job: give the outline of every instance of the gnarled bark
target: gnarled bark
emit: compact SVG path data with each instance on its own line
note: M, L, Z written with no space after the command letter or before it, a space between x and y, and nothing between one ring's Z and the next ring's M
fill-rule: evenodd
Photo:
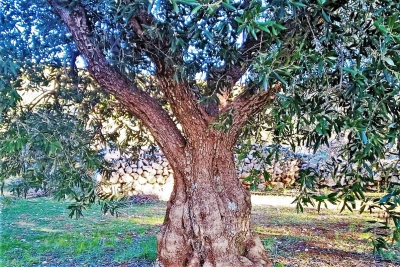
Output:
M202 134L198 134L198 138L186 146L184 168L175 169L175 187L168 205L166 217L161 231L158 236L158 257L164 267L197 266L233 267L244 266L272 266L260 240L251 233L250 224L251 205L249 192L244 189L236 176L232 148L222 134L211 131Z
M268 267L273 265L268 258L260 240L251 233L250 224L251 205L249 192L245 191L237 178L233 158L233 147L242 128L250 116L262 110L264 106L270 103L279 86L255 95L242 94L233 101L218 110L218 114L210 115L197 102L188 84L176 82L173 78L173 71L160 67L156 71L159 88L170 105L174 116L182 126L182 133L167 112L151 96L113 68L107 61L101 50L92 39L88 28L85 9L78 5L68 9L61 0L48 0L54 10L66 24L72 35L80 52L87 60L89 73L125 107L127 112L143 121L163 151L175 173L175 187L168 205L164 224L158 236L158 256L164 267L202 266L225 267L239 267L243 266ZM218 115L231 115L233 123L227 132L216 131L210 125ZM164 66L163 61L155 66ZM132 27L139 29L135 23Z

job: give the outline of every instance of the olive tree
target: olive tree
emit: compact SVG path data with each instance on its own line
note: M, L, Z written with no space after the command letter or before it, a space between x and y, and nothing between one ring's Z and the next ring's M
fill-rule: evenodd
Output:
M45 1L11 3L3 2L2 23L2 63L1 102L4 140L2 144L3 174L15 162L41 146L46 164L40 173L35 167L30 169L31 177L52 177L63 190L62 194L72 193L81 205L95 201L95 193L90 189L90 171L84 172L60 154L62 150L74 151L73 158L89 170L97 166L96 155L87 145L97 128L85 128L83 122L90 120L87 114L106 107L111 114L113 109L144 126L164 153L174 172L174 188L168 204L164 222L158 235L158 258L163 266L272 266L259 238L250 231L250 193L245 190L237 178L233 152L238 140L251 128L267 119L276 138L292 145L306 144L316 150L336 134L347 134L348 143L343 152L343 159L349 162L347 169L342 169L354 182L341 193L346 206L362 195L373 174L373 168L380 168L378 161L388 153L399 153L399 48L400 42L399 3L383 0L366 1L358 0L248 1L146 0L88 1L49 0ZM312 181L304 175L302 191L298 201L299 205L337 199L338 193L320 197L313 192ZM32 104L22 105L19 91L35 84L42 88L48 86L50 80L53 87ZM30 163L25 161L14 168L26 174ZM42 123L20 124L28 117L33 121ZM80 197L73 189L80 186ZM76 63L78 58L84 59L79 67ZM64 133L70 136L59 138Z

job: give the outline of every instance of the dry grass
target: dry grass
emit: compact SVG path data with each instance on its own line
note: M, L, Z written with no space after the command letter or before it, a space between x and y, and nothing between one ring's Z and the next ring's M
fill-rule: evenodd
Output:
M267 250L277 266L326 267L345 267L349 266L360 267L382 266L389 267L400 266L400 262L396 262L392 259L385 259L373 256L370 235L363 232L367 224L367 220L377 219L377 214L360 214L356 211L352 212L346 211L341 214L336 206L323 210L318 214L317 210L313 208L306 208L304 213L296 214L294 206L290 204L293 199L288 197L274 197L264 197L264 202L259 198L253 208L252 222L255 232L259 234Z

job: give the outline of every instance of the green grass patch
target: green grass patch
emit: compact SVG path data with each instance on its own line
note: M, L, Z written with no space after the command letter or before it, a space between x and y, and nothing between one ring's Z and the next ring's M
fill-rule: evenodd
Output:
M94 205L85 212L83 218L75 219L69 218L65 203L60 203L48 198L36 198L34 199L14 199L1 209L1 238L0 251L1 255L0 266L35 266L39 265L56 266L73 266L77 265L100 266L116 265L137 260L155 261L156 255L156 240L155 236L162 221L166 204L162 203L127 207L121 210L122 215L117 218L107 215L102 215L98 206Z

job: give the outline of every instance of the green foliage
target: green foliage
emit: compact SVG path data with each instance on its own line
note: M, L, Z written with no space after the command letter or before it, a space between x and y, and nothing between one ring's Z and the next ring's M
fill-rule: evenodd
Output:
M0 173L1 181L11 176L20 177L24 180L20 183L25 186L25 191L30 187L41 187L45 190L53 193L60 199L67 197L77 198L81 195L87 195L93 197L94 189L93 172L100 164L99 157L96 152L90 149L91 135L75 117L64 114L59 114L55 111L39 110L37 112L25 113L18 119L7 125L8 127L1 133L0 150L1 164Z
M158 87L158 81L154 78L155 68L161 66L171 72L175 82L183 82L188 85L199 102L218 111L218 97L227 87L230 91L228 102L234 94L252 95L278 85L281 89L273 104L262 113L250 118L248 126L243 129L241 139L247 140L262 129L272 132L275 143L289 144L294 149L303 144L316 151L336 137L347 139L337 158L332 158L329 171L335 180L340 172L351 185L341 186L336 193L322 195L315 192L319 176L314 170L303 170L300 175L300 195L296 200L298 210L303 210L303 205L318 205L318 210L326 201L334 203L339 199L343 200L343 208L352 210L356 199L363 199L368 182L373 182L374 173L398 173L399 165L386 166L384 160L390 156L399 158L400 144L400 25L400 5L397 1L377 0L326 1L322 0L282 1L228 1L195 0L147 1L65 1L66 6L71 9L79 5L85 7L91 40L117 70L157 100L161 106L171 113L171 108ZM95 200L95 185L92 178L95 169L107 172L107 165L101 162L93 145L110 143L125 146L152 141L143 124L128 114L125 109L89 77L85 68L77 68L76 64L80 54L66 28L44 0L34 2L24 0L17 3L1 0L0 13L0 58L0 181L12 176L21 177L30 186L41 186L53 192L59 198L72 197L77 202L70 206L71 215L79 216L84 208ZM232 111L215 117L213 127L226 133L233 126ZM23 98L26 92L37 92L39 96L27 104ZM133 20L141 22L140 31L131 28ZM391 204L384 198L375 205L398 205L396 201ZM255 179L260 174L254 171L249 179ZM388 211L390 217L395 222L397 215ZM206 78L199 82L199 73Z
M380 198L368 198L364 201L360 211L369 210L370 212L374 211L383 213L383 221L375 220L367 221L372 225L364 230L374 235L372 241L374 248L374 253L384 254L390 247L389 241L391 241L391 244L400 244L400 213L399 209L400 203L400 190L399 186L395 186L389 190L389 193Z
M318 205L318 209L326 201L335 202L340 198L343 202L343 209L354 210L356 199L364 199L364 193L368 182L373 182L373 176L377 173L398 173L398 165L387 166L385 159L394 157L398 159L400 148L399 131L400 101L399 97L400 89L400 65L398 53L400 30L398 17L400 5L389 1L374 1L367 4L363 1L352 1L344 5L327 2L306 1L298 11L308 13L298 25L305 25L301 33L297 35L298 39L286 38L282 40L283 44L272 54L277 56L285 51L284 45L293 40L297 45L285 53L284 59L296 67L288 73L274 77L274 81L281 81L287 90L280 94L273 111L276 141L289 144L294 149L302 144L311 147L316 151L324 145L328 145L334 136L344 137L344 145L339 152L339 157L332 158L329 172L335 180L337 174L345 174L346 180L352 185L339 188L342 191L329 195L321 195L315 192L318 175L311 170L301 173L301 193L296 200L298 210L303 210L303 205ZM276 66L286 66L282 61L278 61ZM271 66L276 58L271 58L271 62L265 65ZM381 242L376 241L378 247Z
M71 216L80 217L84 209L96 200L96 184L93 178L95 171L107 172L108 164L104 162L98 153L98 145L117 144L122 148L138 143L145 144L152 141L142 123L128 115L111 96L107 94L90 78L85 70L77 67L79 54L65 27L51 11L46 1L40 1L33 4L29 1L20 1L16 3L3 0L0 9L0 32L4 37L0 41L0 181L16 176L11 191L17 195L25 196L29 188L40 188L60 200L67 199L76 201L68 207Z

